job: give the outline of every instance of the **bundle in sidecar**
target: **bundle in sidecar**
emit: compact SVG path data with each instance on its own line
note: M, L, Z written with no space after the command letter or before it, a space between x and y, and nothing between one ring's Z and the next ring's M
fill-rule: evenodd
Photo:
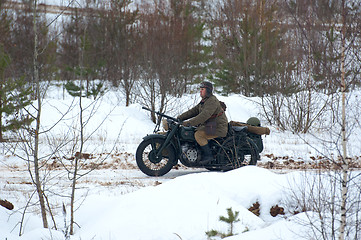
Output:
M270 129L266 127L262 127L260 124L260 120L256 117L252 117L248 119L246 123L235 121L231 121L230 120L229 125L232 129L233 133L236 134L241 131L242 128L246 127L247 132L247 136L252 139L257 146L258 147L258 151L259 153L263 151L263 143L261 135L269 135L270 133Z

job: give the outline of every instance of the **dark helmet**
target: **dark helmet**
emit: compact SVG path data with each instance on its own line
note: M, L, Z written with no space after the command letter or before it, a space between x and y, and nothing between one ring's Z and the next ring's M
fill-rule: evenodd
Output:
M200 84L200 88L206 88L206 91L208 96L212 95L213 87L212 83L208 82L209 81L205 81Z
M252 117L247 120L247 124L254 126L260 126L260 120L259 119L255 117Z

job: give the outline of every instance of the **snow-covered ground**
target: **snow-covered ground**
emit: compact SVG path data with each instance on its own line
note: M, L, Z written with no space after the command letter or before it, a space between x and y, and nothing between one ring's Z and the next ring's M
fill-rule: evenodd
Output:
M86 110L85 119L91 116L86 126L87 141L83 152L91 154L85 163L90 164L94 161L107 157L99 168L79 179L76 204L78 208L75 214L76 228L71 240L104 239L146 239L163 240L179 239L196 240L207 239L206 232L213 229L227 234L229 225L219 220L220 215L227 217L227 208L239 212L238 219L234 226L235 236L227 238L235 240L246 239L307 239L312 231L306 222L313 221L312 211L302 212L299 205L292 201L295 194L299 192L311 191L306 183L315 182L321 175L313 170L305 171L284 169L271 170L263 168L269 162L289 160L312 162L325 148L318 138L307 134L300 136L281 131L270 125L271 135L263 137L265 146L259 166L249 166L223 173L178 166L162 177L148 177L137 169L134 158L135 151L143 136L153 131L154 125L149 118L148 112L141 109L138 103L125 108L122 94L109 90L102 99L95 102L88 99L83 99L84 106L90 106ZM1 143L0 154L0 199L6 199L14 204L14 209L10 211L0 206L0 239L16 240L57 239L65 239L64 232L69 223L69 212L64 216L62 212L62 204L69 210L70 183L67 174L60 165L57 159L71 158L71 151L75 144L72 138L78 135L78 118L79 107L76 100L58 87L52 86L49 90L42 109L43 130L51 129L48 139L42 138L40 154L44 157L57 144L68 141L62 151L52 160L48 162L46 180L50 203L53 207L58 230L43 229L40 215L36 205L27 205L27 201L36 202L36 195L26 166L26 162L12 155L8 149L9 143ZM254 99L250 99L237 95L227 97L217 96L227 104L227 116L229 120L246 122L250 116L259 116L260 110ZM174 116L187 109L199 101L199 95L188 95L175 100L168 114ZM350 136L350 150L354 157L361 156L360 137L360 129ZM270 212L271 207L281 206L286 214L273 217ZM255 215L249 208L259 203L259 216ZM27 157L20 149L22 143L18 143L18 154ZM353 181L358 184L361 180L358 175ZM354 196L360 198L359 193L350 191ZM329 184L329 178L321 176ZM351 174L359 174L358 169ZM19 226L23 217L23 226ZM51 227L53 222L48 218ZM22 234L19 238L20 227Z

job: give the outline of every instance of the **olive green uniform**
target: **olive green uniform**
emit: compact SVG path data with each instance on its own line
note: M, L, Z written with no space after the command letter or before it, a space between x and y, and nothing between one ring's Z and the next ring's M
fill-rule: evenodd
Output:
M225 113L222 108L218 99L213 95L209 97L204 98L201 102L191 109L180 115L177 119L184 120L191 119L183 123L186 125L198 126L196 131L196 139L198 143L202 146L207 144L207 139L203 140L197 139L197 137L211 139L217 137L225 137L227 133L228 129L228 120ZM210 134L207 128L211 125L215 127L214 131ZM213 125L208 123L213 122Z

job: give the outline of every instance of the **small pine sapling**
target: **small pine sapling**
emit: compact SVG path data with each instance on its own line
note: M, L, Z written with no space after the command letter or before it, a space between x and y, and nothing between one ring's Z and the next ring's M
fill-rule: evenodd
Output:
M219 220L228 224L229 224L229 229L228 233L222 233L216 230L207 231L206 234L208 237L208 239L211 239L211 237L219 236L219 237L223 238L231 236L235 235L234 234L233 232L234 228L234 223L238 222L240 221L238 217L239 213L238 211L233 212L232 208L227 208L227 211L228 217L222 216L219 217Z
M15 132L19 129L28 127L34 119L27 112L25 108L31 104L30 96L32 92L31 87L27 86L24 78L14 79L10 77L6 77L5 74L11 62L10 56L5 53L2 45L0 43L0 141L6 141L3 136L3 132L11 131Z
M230 228L228 233L227 236L233 236L234 223L241 221L238 218L239 212L237 211L233 212L232 209L233 208L227 208L227 211L228 217L220 216L219 220L228 223L230 226Z

